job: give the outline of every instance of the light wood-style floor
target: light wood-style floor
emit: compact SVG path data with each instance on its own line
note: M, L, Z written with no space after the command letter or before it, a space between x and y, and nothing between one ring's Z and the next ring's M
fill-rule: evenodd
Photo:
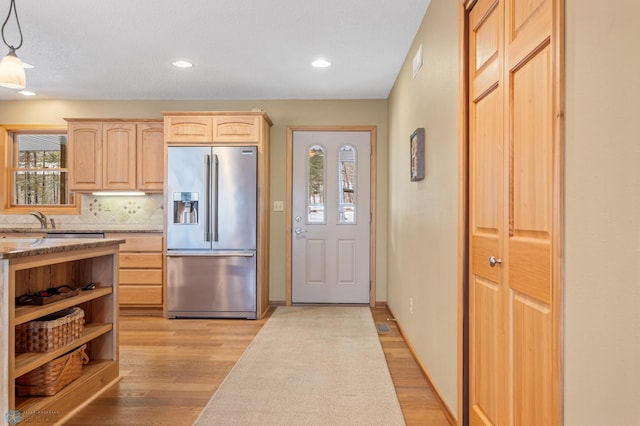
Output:
M110 388L87 407L77 413L67 424L72 425L173 425L192 425L208 401L256 334L269 317L262 320L170 320L152 317L122 317L120 325L120 351L122 380ZM379 333L382 345L407 425L450 425L394 323L386 320L391 316L387 308L373 308L372 313L376 323L389 323L391 333Z

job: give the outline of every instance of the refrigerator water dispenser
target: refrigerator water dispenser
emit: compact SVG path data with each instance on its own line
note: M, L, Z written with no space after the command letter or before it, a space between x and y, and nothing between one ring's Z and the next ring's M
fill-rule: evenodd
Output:
M174 192L173 197L173 222L177 224L198 224L198 192Z

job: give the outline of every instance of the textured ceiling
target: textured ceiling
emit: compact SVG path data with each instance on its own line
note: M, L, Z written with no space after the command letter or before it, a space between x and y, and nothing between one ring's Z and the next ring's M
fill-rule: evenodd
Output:
M27 71L27 89L38 93L36 98L26 98L12 90L0 87L0 100L55 99L138 100L335 99L379 99L387 97L400 69L428 6L430 0L194 0L177 1L155 0L15 0L25 42L17 53L22 60L36 67ZM19 43L14 18L6 26L5 35L10 45ZM171 61L178 58L188 59L196 64L191 70L178 70L170 66ZM334 64L326 69L314 69L309 64L318 57L325 57ZM9 0L0 0L0 14L3 20L9 8ZM9 50L0 45L0 56Z

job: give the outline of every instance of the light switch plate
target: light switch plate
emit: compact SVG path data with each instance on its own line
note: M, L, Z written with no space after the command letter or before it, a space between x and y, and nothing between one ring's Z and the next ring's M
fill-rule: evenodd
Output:
M273 210L279 212L284 211L284 202L282 201L274 201L274 205Z

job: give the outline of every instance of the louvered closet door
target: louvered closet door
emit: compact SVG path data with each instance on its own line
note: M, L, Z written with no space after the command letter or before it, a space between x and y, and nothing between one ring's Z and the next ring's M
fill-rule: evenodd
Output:
M557 0L478 0L469 14L469 173L470 267L469 290L469 402L471 424L555 425L561 423L560 366L560 307L557 270L560 206L559 139L555 124L558 94L556 65L559 58L552 22Z

